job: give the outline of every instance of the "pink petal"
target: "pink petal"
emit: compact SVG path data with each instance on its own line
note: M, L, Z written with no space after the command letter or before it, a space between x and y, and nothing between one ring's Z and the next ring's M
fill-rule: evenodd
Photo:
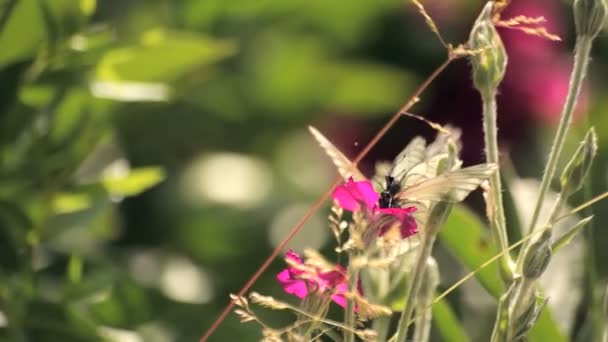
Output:
M376 204L380 197L380 195L375 191L371 182L367 181L354 182L350 179L347 185L352 189L353 193L357 193L359 200L363 201L368 208L372 208Z
M403 220L401 224L400 231L402 239L404 239L417 233L418 232L417 228L417 224L415 220L412 216L408 216Z
M305 282L306 281L300 280L296 281L283 284L283 290L287 293L292 294L302 299L306 297L308 294L308 289Z
M361 207L358 200L353 197L353 195L350 190L343 185L337 187L334 191L332 195L333 200L337 202L340 207L350 211L359 211Z
M282 286L285 292L295 295L300 298L305 298L308 292L307 286L305 281L297 277L303 273L303 271L292 267L289 267L282 270L277 276L277 280ZM303 264L302 258L296 253L292 250L288 250L285 258L299 264Z
M374 189L370 181L359 181L355 182L351 177L346 183L337 187L331 197L343 208L350 211L357 211L361 210L361 202L368 208L373 208L380 196Z

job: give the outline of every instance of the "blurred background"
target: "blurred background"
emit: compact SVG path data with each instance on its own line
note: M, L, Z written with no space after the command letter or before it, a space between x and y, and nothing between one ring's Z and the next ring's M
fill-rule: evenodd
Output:
M0 338L7 341L196 341L228 303L228 293L236 293L315 200L330 186L336 171L305 129L312 124L353 157L435 68L445 60L446 52L410 2L402 0L306 1L254 0L0 0ZM567 89L574 39L570 1L514 0L505 15L546 16L548 30L562 37L562 42L553 42L511 30L501 30L510 60L499 98L499 133L503 155L514 198L536 185L520 178L539 178ZM566 317L557 317L566 334L579 338L592 331L601 285L607 278L608 201L594 206L595 221L577 250L571 281L561 294L574 296ZM479 95L472 88L467 61L454 62L430 87L412 111L433 120L462 127L465 165L483 161ZM608 73L608 41L603 33L595 43L589 81L582 95L573 133L565 154L572 153L590 122L598 129L600 149L588 195L606 190L608 153L608 90L602 76ZM424 1L448 43L464 42L483 1ZM370 173L376 160L393 158L414 134L435 135L428 126L411 118L402 118L363 162L362 169ZM467 295L467 287L450 298L472 340L486 340L494 317L491 299L484 328L466 312L482 312L474 294L485 291L473 284ZM334 240L326 226L327 207L315 214L289 246L295 249L316 248L331 254ZM260 339L258 326L240 323L232 313L210 341L252 341ZM278 259L253 288L289 301L273 278L284 264ZM439 250L439 259L458 270L441 274L444 289L465 273L458 260ZM268 320L278 325L290 318L270 312ZM473 196L472 205L480 209L480 196Z

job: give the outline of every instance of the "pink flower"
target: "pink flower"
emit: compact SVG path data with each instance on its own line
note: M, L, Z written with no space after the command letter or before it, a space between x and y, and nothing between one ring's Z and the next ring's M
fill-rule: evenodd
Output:
M385 222L380 229L378 235L383 236L394 221L400 222L400 230L402 239L417 233L417 225L412 213L417 209L414 207L398 208L380 208L377 203L380 196L373 188L371 182L367 181L353 181L352 176L345 184L338 186L332 194L332 198L343 208L349 211L354 212L362 211L362 205L372 221L376 222L389 218L391 222Z
M353 212L361 210L361 204L363 203L366 208L373 208L379 200L380 196L374 189L370 181L353 181L351 176L348 181L334 190L332 197L342 208Z
M326 270L311 266L305 264L300 256L290 249L286 254L286 258L291 264L277 275L277 279L282 286L285 292L292 294L302 299L306 298L311 292L320 294L331 293L331 299L341 307L345 307L347 301L345 294L348 290L348 285L346 276L347 272L341 265L336 265L334 269Z

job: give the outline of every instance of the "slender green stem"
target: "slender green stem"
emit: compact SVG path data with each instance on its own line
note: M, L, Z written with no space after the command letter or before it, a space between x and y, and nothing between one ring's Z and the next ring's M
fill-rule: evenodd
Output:
M411 279L409 283L406 302L398 324L398 328L396 338L396 342L401 342L405 341L407 334L409 323L414 310L414 303L415 297L420 288L421 282L423 278L424 269L426 265L426 261L430 255L432 250L432 246L436 236L429 234L425 234L421 250Z
M344 342L354 342L355 319L354 308L354 301L352 296L347 296L347 302L345 310L345 324L349 329L344 330ZM348 270L348 285L349 293L355 293L356 289L357 280L358 272L352 264L353 255L351 255Z
M435 291L439 282L439 272L437 264L431 256L427 262L427 266L424 273L425 275L422 288L418 296L416 296L416 309L417 315L415 322L415 328L413 336L413 340L419 342L425 342L429 341L432 318L432 305L434 298Z
M404 342L406 338L410 322L414 309L415 299L420 289L424 275L425 269L429 258L437 235L441 226L445 221L451 212L452 204L443 202L438 202L433 208L430 213L420 252L408 287L407 297L404 308L399 320L395 341L398 342Z
M589 61L593 37L581 35L577 37L574 59L574 65L571 75L568 93L561 117L557 132L553 141L551 150L542 179L536 203L529 227L529 231L533 231L537 229L537 223L544 198L549 189L550 184L554 176L559 159L572 118L573 114L586 72L587 66ZM519 269L522 265L524 252L529 244L529 241L523 246L519 255L518 264Z
M497 120L496 89L491 91L481 92L483 105L483 122L486 158L487 162L499 165L499 154L497 136ZM490 221L492 236L502 252L508 248L508 242L502 194L502 189L500 173L500 169L498 169L489 179L491 191L490 192L492 217ZM504 253L501 259L501 274L506 281L512 280L512 272L511 267L512 263L510 253Z

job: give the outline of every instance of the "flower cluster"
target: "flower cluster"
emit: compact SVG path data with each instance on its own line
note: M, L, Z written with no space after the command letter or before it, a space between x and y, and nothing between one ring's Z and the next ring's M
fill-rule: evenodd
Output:
M406 238L417 233L417 225L412 213L417 209L414 207L398 208L379 208L378 203L380 196L374 189L370 181L354 181L351 177L346 183L337 187L333 193L332 198L344 209L353 212L365 211L371 221L382 222L388 217L393 222L399 222L399 228L402 238ZM391 224L384 223L380 228L378 232L378 236L383 236L389 228Z
M343 266L339 265L329 269L325 269L315 266L306 265L300 255L291 250L286 253L286 260L289 266L281 271L277 276L277 279L282 286L285 292L292 294L302 299L306 298L311 292L319 294L331 294L331 299L341 307L345 307L346 303L346 297L345 295L348 290L347 274L346 270Z

